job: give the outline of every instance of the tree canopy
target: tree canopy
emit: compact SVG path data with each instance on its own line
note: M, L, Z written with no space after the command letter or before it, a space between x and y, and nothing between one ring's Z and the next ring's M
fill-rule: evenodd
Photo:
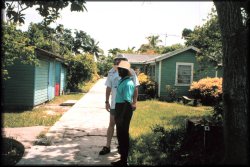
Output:
M65 1L63 0L58 0L56 1L5 1L3 5L3 7L6 11L6 15L9 20L15 23L17 23L21 24L25 23L25 16L23 12L29 8L35 7L38 12L44 19L43 21L45 25L48 25L53 22L60 17L60 13L59 10L61 10L69 5L70 5L70 10L73 11L87 11L87 9L85 6L85 1L81 0L76 0L78 1L72 0Z
M192 30L185 28L182 33L182 37L186 40L185 45L188 46L194 46L200 49L200 51L197 56L199 62L202 63L204 69L209 63L209 62L215 64L213 65L217 65L222 64L222 39L219 25L218 18L215 8L212 8L211 13L208 15L207 20L205 24L201 26L197 26Z

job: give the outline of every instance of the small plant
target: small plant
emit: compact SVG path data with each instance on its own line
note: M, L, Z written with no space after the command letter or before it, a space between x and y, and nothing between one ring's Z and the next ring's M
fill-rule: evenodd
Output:
M149 76L143 73L140 73L138 76L139 84L140 82L139 90L139 94L147 94L150 98L154 98L156 95L156 82L152 80Z
M172 102L176 100L177 99L176 95L177 93L177 89L174 87L170 85L166 85L167 99L168 102Z

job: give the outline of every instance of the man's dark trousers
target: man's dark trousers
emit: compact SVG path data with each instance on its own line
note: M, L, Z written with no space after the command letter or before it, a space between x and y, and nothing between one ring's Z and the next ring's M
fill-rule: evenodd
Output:
M121 159L123 162L127 163L127 160L129 148L129 129L130 123L132 116L133 113L131 104L128 102L124 102L126 103L116 103L115 110L115 119L117 135L118 143L120 151Z

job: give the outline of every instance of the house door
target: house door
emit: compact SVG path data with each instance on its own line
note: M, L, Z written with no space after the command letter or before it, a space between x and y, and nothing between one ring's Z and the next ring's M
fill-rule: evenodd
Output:
M55 96L54 91L54 87L55 69L54 64L55 63L51 62L49 64L49 68L48 83L48 100L52 100L54 97Z

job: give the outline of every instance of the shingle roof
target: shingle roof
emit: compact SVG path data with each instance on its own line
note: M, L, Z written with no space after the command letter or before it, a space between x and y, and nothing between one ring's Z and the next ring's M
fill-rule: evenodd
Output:
M170 52L163 54L154 55L140 54L126 54L122 53L122 56L123 54L125 58L126 57L131 64L143 64L150 63L163 60L164 59L171 57L185 51L190 50L190 49L196 51L194 52L199 52L199 49L195 47L191 46L184 48L175 50L175 51Z
M160 55L156 55L140 54L128 54L122 53L123 56L126 57L131 64L135 63L138 64L142 64L147 61L153 59L151 58L155 58L159 56Z

